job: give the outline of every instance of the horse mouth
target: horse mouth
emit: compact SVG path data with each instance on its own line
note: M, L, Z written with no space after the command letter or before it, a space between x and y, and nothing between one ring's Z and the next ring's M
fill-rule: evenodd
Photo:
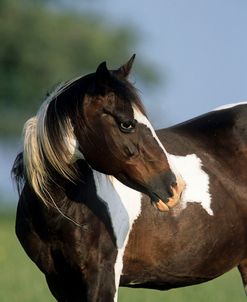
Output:
M152 205L161 212L168 212L170 209L168 205L160 199L157 200L159 201L155 200L151 200Z
M177 184L173 187L171 187L172 195L171 197L170 197L165 201L160 198L156 193L153 193L151 197L151 202L153 206L161 212L168 212L180 202L181 198L183 192L185 187L185 184L181 179L178 184Z

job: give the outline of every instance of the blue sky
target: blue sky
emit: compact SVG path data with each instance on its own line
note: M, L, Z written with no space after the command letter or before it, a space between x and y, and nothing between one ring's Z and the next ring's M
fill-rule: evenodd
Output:
M154 90L146 89L137 82L136 86L141 89L144 102L156 127L166 126L180 122L211 110L219 105L247 100L247 0L172 0L134 1L129 0L121 1L112 0L82 1L73 2L78 4L81 8L96 11L108 18L109 22L132 24L141 32L141 42L138 48L133 50L134 52L141 54L151 61L166 79Z

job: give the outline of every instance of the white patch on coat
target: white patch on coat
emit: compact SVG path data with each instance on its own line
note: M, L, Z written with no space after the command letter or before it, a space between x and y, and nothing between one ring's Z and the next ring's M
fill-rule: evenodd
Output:
M123 267L123 257L126 246L128 242L129 235L132 228L134 222L141 213L141 200L142 194L126 186L120 182L114 177L103 174L93 170L94 179L97 191L97 195L105 202L108 208L114 232L116 238L116 242L118 251L115 266L114 268L115 272L115 283L116 291L114 301L117 301L119 283Z
M143 124L147 126L151 131L153 136L157 141L159 145L162 149L166 155L169 165L171 169L176 176L181 176L186 185L185 189L182 194L181 198L182 208L186 208L188 202L195 202L200 203L202 207L206 210L209 215L213 215L213 211L210 207L211 203L211 196L209 192L209 178L207 174L202 170L202 163L200 159L194 154L189 155L185 156L176 156L168 153L165 149L163 145L157 136L156 133L151 124L145 115L141 113L139 109L133 104L134 117L138 122Z
M247 104L246 100L245 102L241 102L229 104L226 104L218 107L213 110L213 111L217 111L231 108L241 105L245 105Z
M183 192L181 197L181 201L182 209L186 209L187 203L193 202L200 203L201 205L206 211L209 215L213 215L213 212L211 208L211 196L209 192L209 187L210 183L209 181L209 177L206 172L202 168L202 163L200 159L196 154L192 154L185 156L176 156L170 154L170 158L171 157L176 167L185 183L185 188Z

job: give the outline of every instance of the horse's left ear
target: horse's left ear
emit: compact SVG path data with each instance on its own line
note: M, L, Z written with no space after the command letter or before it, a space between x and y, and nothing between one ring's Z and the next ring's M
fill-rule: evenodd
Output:
M97 68L96 73L96 79L100 81L105 80L106 80L110 77L110 73L106 65L106 62L102 62Z
M132 68L133 63L136 55L134 54L127 63L126 63L120 67L120 68L116 70L116 74L125 78L127 78L129 75Z
M107 67L106 64L106 62L102 62L98 67L95 74L96 84L96 88L100 94L104 94L107 86L108 86L110 77L110 72Z

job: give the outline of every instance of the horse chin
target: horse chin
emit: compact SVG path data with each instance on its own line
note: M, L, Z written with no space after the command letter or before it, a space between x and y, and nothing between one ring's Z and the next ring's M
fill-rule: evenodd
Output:
M176 186L171 188L173 195L166 201L161 200L157 194L154 198L151 198L152 205L157 209L162 212L167 212L174 207L180 202L182 194L185 188L185 184L183 180L180 177Z
M151 201L153 206L161 212L168 212L170 209L167 204L160 199L157 201L153 201L153 200Z

